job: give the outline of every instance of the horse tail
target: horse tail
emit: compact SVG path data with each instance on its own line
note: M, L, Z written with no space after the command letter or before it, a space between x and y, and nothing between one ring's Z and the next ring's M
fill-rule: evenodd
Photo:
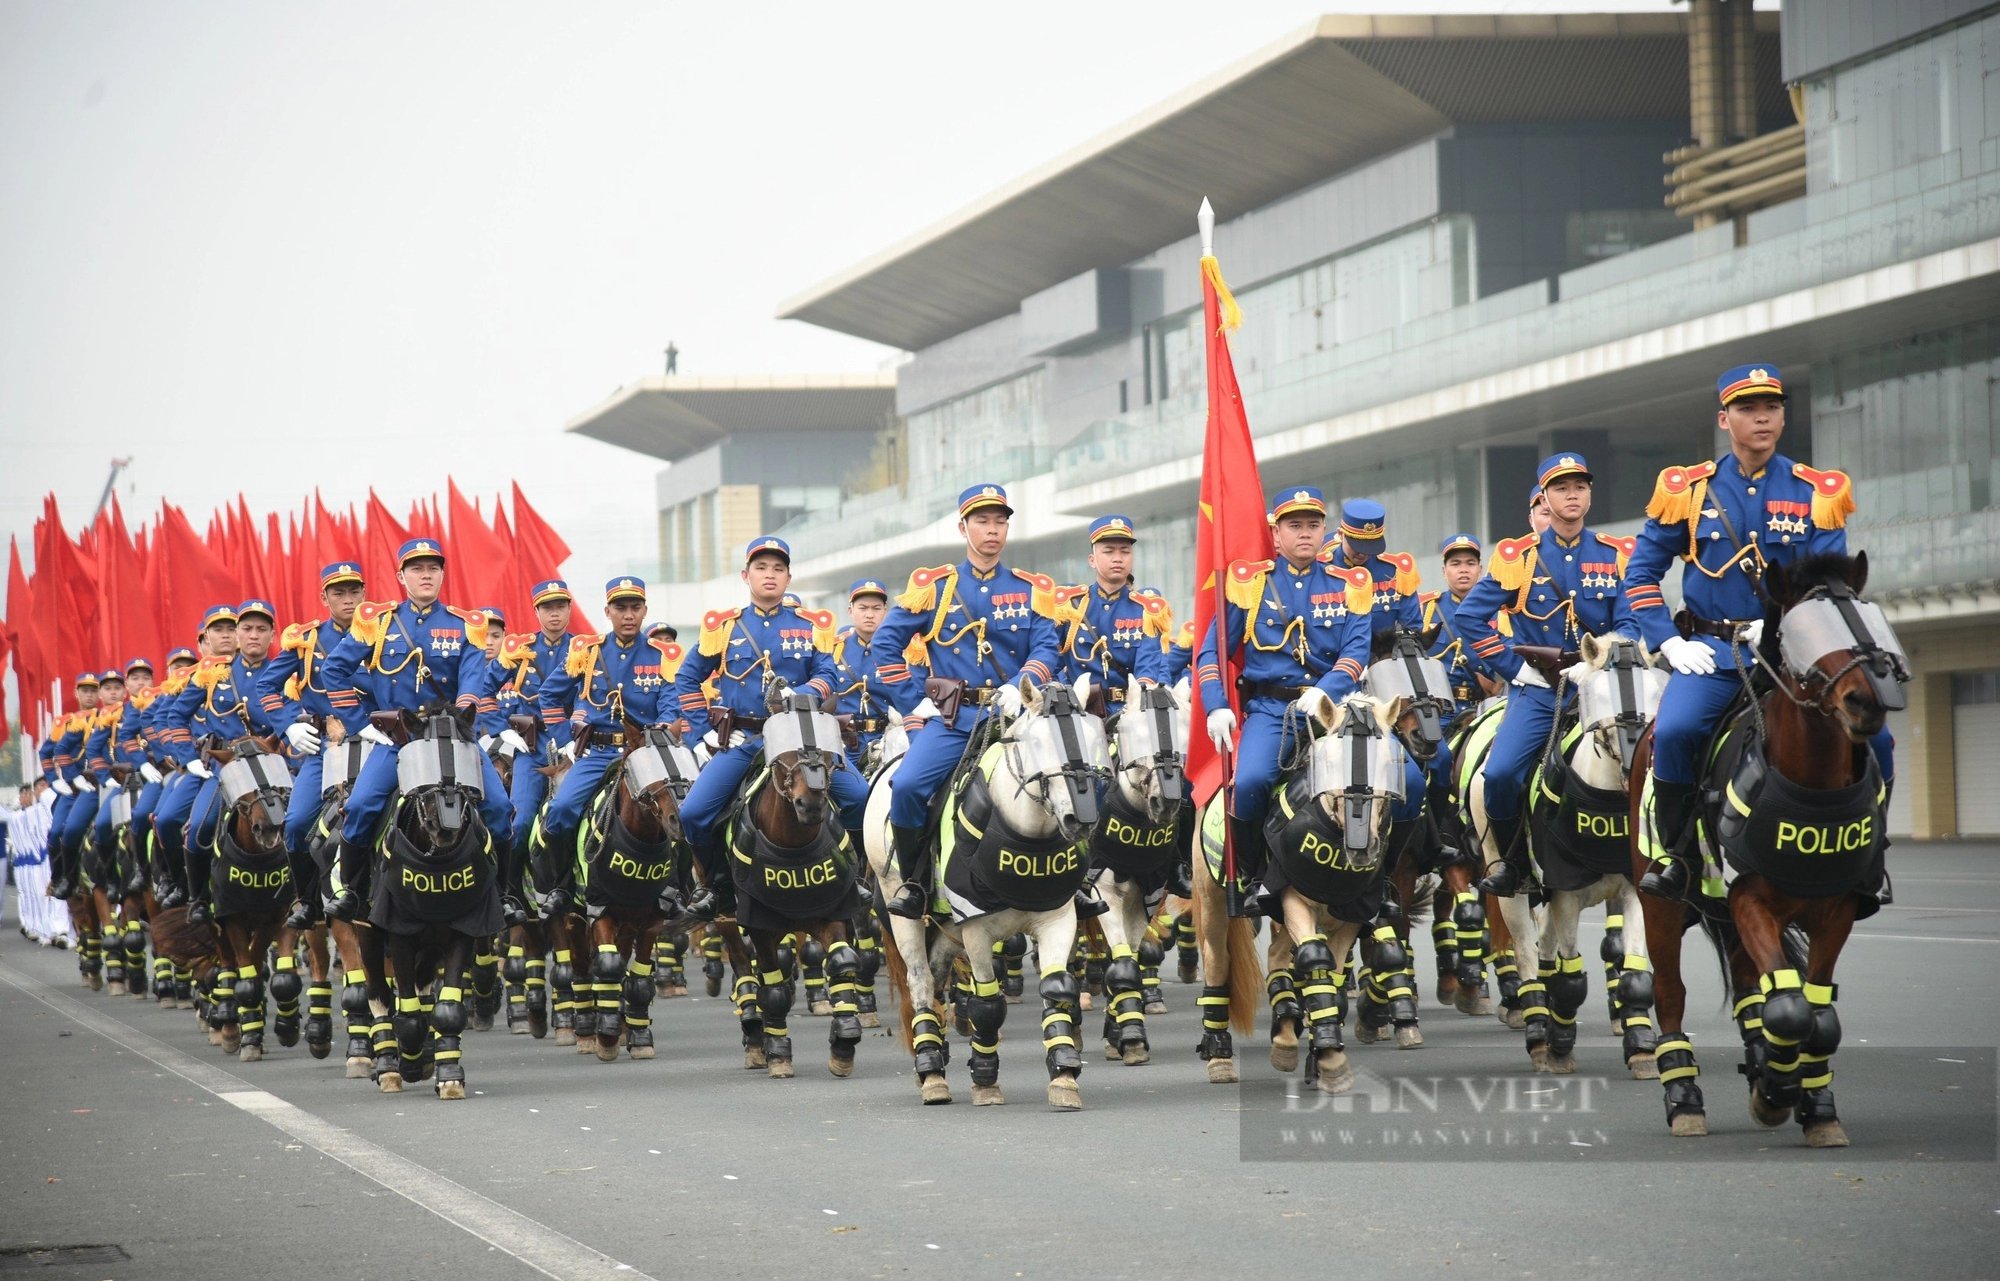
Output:
M1692 906L1685 910L1694 916L1702 931L1712 945L1717 960L1720 979L1724 994L1723 1009L1733 1010L1734 1003L1740 994L1736 992L1729 958L1741 946L1739 935L1732 920L1711 915ZM1787 937L1787 951L1791 951L1791 940Z
M897 1007L896 1033L898 1041L906 1052L913 1052L911 1025L915 1013L906 965L892 929L885 931L882 950L890 997Z
M1228 921L1226 936L1227 952L1230 964L1229 995L1232 1026L1239 1035L1247 1035L1255 1029L1257 1012L1265 998L1261 954L1256 942L1253 926L1248 919L1238 918Z

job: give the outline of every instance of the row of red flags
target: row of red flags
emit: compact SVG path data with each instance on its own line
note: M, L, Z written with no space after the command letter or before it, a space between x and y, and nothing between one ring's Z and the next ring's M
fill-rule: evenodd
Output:
M33 532L33 573L25 572L19 538L10 541L5 620L0 622L0 682L12 663L22 695L22 724L36 728L56 712L74 710L74 679L84 671L101 672L143 657L164 677L164 656L173 646L194 646L200 618L210 606L261 598L275 606L279 626L325 616L318 583L323 566L347 560L362 568L368 600L397 600L396 554L403 541L423 536L440 542L447 555L446 601L467 609L501 608L512 631L534 630L531 585L557 576L570 548L514 484L511 516L498 496L488 517L448 479L446 504L419 499L400 521L371 489L365 506L336 512L316 492L294 512L268 512L260 525L243 499L212 513L200 533L180 508L164 501L150 522L133 529L115 497L73 538L66 529L52 493ZM0 743L7 735L4 685L0 683ZM572 629L590 629L579 612Z

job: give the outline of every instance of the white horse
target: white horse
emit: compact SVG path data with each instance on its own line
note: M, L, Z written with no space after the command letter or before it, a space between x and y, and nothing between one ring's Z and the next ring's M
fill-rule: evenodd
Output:
M1146 1032L1140 949L1157 947L1144 942L1150 919L1148 900L1162 899L1174 863L1184 857L1183 838L1188 832L1185 766L1188 738L1188 713L1185 698L1165 686L1145 686L1130 677L1116 732L1116 760L1104 811L1099 817L1091 844L1096 889L1109 910L1099 921L1110 959L1104 975L1108 994L1104 1033L1105 1056L1129 1066L1147 1063L1151 1054Z
M962 953L972 975L973 990L964 1002L972 1031L971 1071L975 1106L1005 1102L998 1084L998 1042L1007 1007L994 966L994 944L1023 930L1032 937L1041 967L1042 1037L1049 1074L1047 1101L1058 1110L1079 1110L1078 983L1065 966L1078 931L1073 898L1085 871L1083 844L1097 817L1099 781L1110 771L1103 722L1085 712L1075 690L1054 681L1034 688L1022 682L1026 709L978 754L971 780L947 821L935 867L937 894L950 908L950 922L889 917L895 946L888 956L892 988L902 993L900 1034L913 1053L920 1096L927 1105L952 1101L945 1073L948 1051L937 1006L935 974ZM882 893L892 897L903 882L895 864L888 818L890 786L901 762L891 762L873 779L862 840ZM1015 906L999 899L1029 893L1048 907ZM969 825L959 815L975 808L982 812ZM991 732L983 725L975 730L975 743Z
M1540 912L1532 912L1525 892L1496 902L1518 949L1525 976L1519 993L1530 1058L1537 1072L1573 1074L1576 1021L1587 991L1586 967L1577 947L1581 912L1602 902L1612 916L1636 923L1644 919L1630 867L1626 790L1636 744L1655 713L1666 681L1639 641L1585 635L1579 644L1584 672L1577 674L1579 721L1530 783L1535 858L1548 901ZM1625 1062L1634 1079L1655 1079L1654 1034L1648 1014L1630 1011L1620 1019ZM1650 1005L1651 970L1643 928L1622 930L1623 953L1615 979L1619 993L1642 988ZM1483 838L1487 862L1497 861L1499 853L1489 830ZM1483 780L1475 785L1479 826L1484 831Z

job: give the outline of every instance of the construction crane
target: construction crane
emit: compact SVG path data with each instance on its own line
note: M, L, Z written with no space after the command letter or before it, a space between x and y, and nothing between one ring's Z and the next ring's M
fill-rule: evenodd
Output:
M94 523L97 515L101 514L111 499L117 479L123 470L129 466L132 460L130 457L111 459L110 470L92 519Z

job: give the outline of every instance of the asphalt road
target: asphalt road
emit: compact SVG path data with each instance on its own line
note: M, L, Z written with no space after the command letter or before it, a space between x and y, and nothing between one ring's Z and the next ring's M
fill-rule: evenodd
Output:
M706 1276L1188 1277L1357 1269L1375 1275L1608 1276L1675 1264L1686 1275L1993 1277L2000 1251L1994 1048L2000 1041L2000 846L1901 846L1892 853L1899 903L1859 929L1840 968L1841 1048L1836 1089L1853 1148L1807 1151L1794 1126L1762 1131L1749 1118L1733 1066L1735 1040L1707 957L1696 958L1690 1025L1704 1062L1712 1136L1682 1141L1666 1135L1658 1083L1626 1080L1606 1026L1595 961L1575 1079L1535 1078L1515 1032L1424 1003L1424 1048L1354 1047L1364 1092L1344 1112L1287 1102L1258 1040L1240 1046L1244 1086L1210 1086L1195 1055L1194 991L1166 978L1170 1013L1152 1020L1155 1062L1135 1068L1089 1059L1081 1114L1047 1111L1033 1006L1012 1006L1001 1060L1007 1107L971 1108L962 1045L954 1046L955 1106L921 1108L902 1051L881 1033L865 1039L851 1080L823 1071L824 1020L793 1016L801 1075L786 1083L743 1070L727 1003L696 998L655 1003L660 1058L609 1064L499 1030L466 1038L470 1099L443 1104L424 1086L390 1097L295 1048L245 1066L209 1047L191 1015L80 989L72 955L19 942L9 910L0 964L0 1273L31 1264L21 1249L116 1247L31 1269L45 1278L237 1278L310 1270L359 1277ZM1593 912L1582 945L1592 958L1601 932Z

